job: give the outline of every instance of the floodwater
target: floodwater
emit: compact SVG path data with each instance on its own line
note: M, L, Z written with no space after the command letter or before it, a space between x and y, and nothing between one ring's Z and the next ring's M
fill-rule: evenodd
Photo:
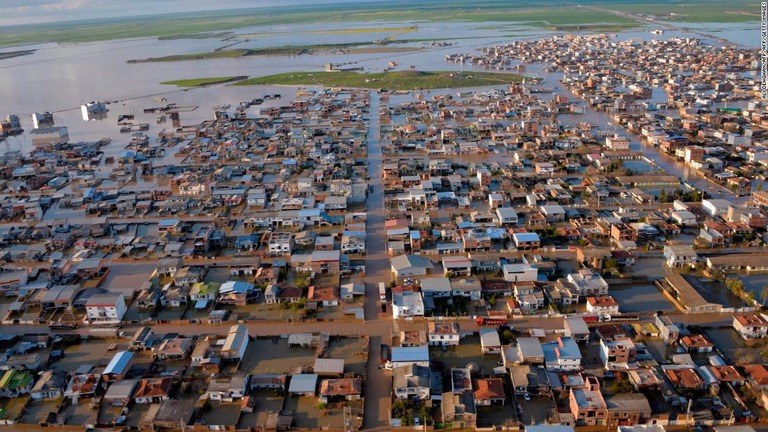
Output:
M548 30L506 23L495 28L491 23L412 23L406 22L374 23L365 22L304 24L288 26L264 26L243 28L236 31L242 38L226 40L216 38L164 40L152 38L61 45L52 43L29 46L38 50L30 55L0 61L0 117L10 114L18 114L26 131L32 130L31 112L53 111L56 124L68 126L71 142L112 138L113 143L103 149L106 156L114 156L124 149L131 134L120 134L117 115L131 114L136 116L135 123L149 123L148 136L154 137L171 123L157 124L155 114L143 115L143 108L173 103L185 108L180 115L182 125L191 125L213 117L212 106L237 103L272 93L280 93L290 101L292 89L272 87L235 87L219 86L186 90L158 84L163 81L186 78L238 75L259 76L296 71L320 71L329 63L378 72L389 67L389 62L398 62L397 69L444 70L484 70L467 64L444 62L444 55L471 52L483 46L503 44L517 38L546 37L554 33ZM323 44L373 41L387 38L404 39L444 38L453 36L464 38L438 42L413 42L389 46L423 48L420 52L346 54L330 51L314 55L257 57L129 64L127 60L213 51L218 48L251 48L290 45ZM632 148L643 151L658 166L704 189L710 185L687 170L685 165L660 155L632 137ZM78 106L92 100L108 101L110 112L105 120L84 122ZM694 35L679 31L669 31L662 35L651 35L646 28L619 33L616 40L663 38ZM581 116L564 116L563 121L587 121L606 128L611 127L606 113L588 112ZM0 144L0 154L6 150L28 152L32 147L26 133ZM717 37L735 37L747 31L745 24L717 26ZM529 70L546 79L546 86L557 86L561 75L535 72L537 65L530 65ZM382 28L382 32L332 33L341 30L372 28ZM177 162L170 148L165 157L156 164ZM667 98L662 90L655 89L652 100L662 101ZM252 108L252 113L263 107L281 104L280 100ZM417 31L393 30L413 25ZM11 51L19 48L7 48L0 51Z

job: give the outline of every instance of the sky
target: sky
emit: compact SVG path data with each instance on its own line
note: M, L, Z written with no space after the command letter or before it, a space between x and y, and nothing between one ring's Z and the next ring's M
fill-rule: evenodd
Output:
M29 24L100 18L118 17L140 15L163 14L177 12L186 12L244 8L249 7L259 7L352 2L359 3L360 0L180 0L0 0L0 25Z

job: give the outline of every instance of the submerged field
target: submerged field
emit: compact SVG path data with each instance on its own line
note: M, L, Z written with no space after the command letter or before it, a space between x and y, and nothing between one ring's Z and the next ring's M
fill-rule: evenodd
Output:
M472 73L446 72L403 71L366 74L348 71L338 72L311 72L289 73L253 78L237 82L233 85L320 85L334 87L372 88L384 88L394 90L432 89L487 86L508 84L521 81L523 76L512 74L470 72Z
M66 23L9 26L0 28L0 46L7 46L48 42L73 43L149 37L158 38L205 38L207 32L215 32L216 36L226 36L223 32L236 29L266 25L289 25L340 22L339 28L318 30L345 33L366 31L358 24L346 29L343 23L378 22L518 22L537 27L604 26L611 28L625 28L639 25L636 20L609 12L614 11L663 15L682 22L742 22L759 20L759 4L745 0L736 0L725 3L712 0L680 0L671 4L659 0L644 2L637 1L601 0L563 1L555 4L524 0L511 3L504 0L488 0L469 3L462 0L391 2L332 4L304 6L258 8L152 16L66 22ZM408 32L408 28L388 27L383 31ZM592 7L604 10L590 10L585 7Z

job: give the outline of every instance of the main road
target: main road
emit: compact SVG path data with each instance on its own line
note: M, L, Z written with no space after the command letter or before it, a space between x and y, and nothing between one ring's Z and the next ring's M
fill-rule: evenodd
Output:
M369 192L366 203L367 210L366 219L366 259L365 332L370 338L366 383L364 429L369 430L389 430L391 379L380 367L381 343L391 343L392 321L380 312L378 283L388 284L390 279L389 261L386 249L384 194L382 175L382 156L380 122L380 96L377 91L370 91L369 120L367 139L367 172L369 179Z

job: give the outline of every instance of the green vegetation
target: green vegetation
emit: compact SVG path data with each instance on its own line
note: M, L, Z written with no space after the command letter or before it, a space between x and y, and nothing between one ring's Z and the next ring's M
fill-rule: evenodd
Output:
M429 72L410 70L390 72L365 74L356 72L308 72L288 73L252 78L238 82L234 85L320 85L334 87L374 88L384 88L392 90L455 88L500 85L517 82L523 79L521 75L500 73L460 72Z
M666 190L662 189L659 194L658 202L663 203L670 203L676 200L679 200L685 202L698 202L702 200L702 198L707 198L702 193L695 189L684 191L681 189L676 189L672 192L668 194Z
M247 76L225 76L223 77L197 78L166 81L161 82L162 85L174 85L180 87L194 87L212 85L225 83L239 81L247 78Z
M373 46L368 42L358 42L356 43L326 44L270 47L249 49L222 49L210 52L175 55L156 57L138 60L128 60L128 63L159 62L166 62L211 59L228 58L236 58L256 56L297 55L312 54L319 51L336 50L355 52L398 52L419 50L418 48L408 47L391 47Z

